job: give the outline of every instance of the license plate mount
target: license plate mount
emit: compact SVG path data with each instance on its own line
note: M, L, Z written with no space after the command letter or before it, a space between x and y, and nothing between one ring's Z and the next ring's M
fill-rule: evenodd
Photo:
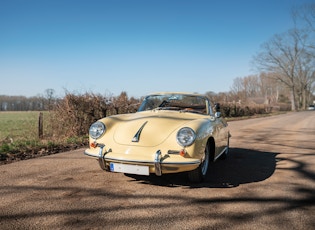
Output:
M149 168L148 166L134 165L125 164L117 163L110 163L110 171L113 172L117 172L130 174L143 175L149 175Z

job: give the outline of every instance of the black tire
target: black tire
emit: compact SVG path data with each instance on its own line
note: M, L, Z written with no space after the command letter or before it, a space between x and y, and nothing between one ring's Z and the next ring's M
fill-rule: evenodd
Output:
M190 182L194 183L198 183L202 182L205 178L207 174L210 162L210 147L209 143L208 143L205 149L205 151L204 158L199 166L199 167L192 171L188 172L188 178Z

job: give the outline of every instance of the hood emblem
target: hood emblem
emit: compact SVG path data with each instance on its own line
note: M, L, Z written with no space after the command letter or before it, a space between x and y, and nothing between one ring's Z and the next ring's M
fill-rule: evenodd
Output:
M139 142L140 135L145 125L146 125L148 121L146 121L140 128L135 135L132 140L132 142Z

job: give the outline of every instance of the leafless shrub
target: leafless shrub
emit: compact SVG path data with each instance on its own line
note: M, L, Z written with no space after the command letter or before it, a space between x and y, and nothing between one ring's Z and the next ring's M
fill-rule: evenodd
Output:
M59 138L65 138L83 136L87 135L89 127L92 123L101 118L108 116L117 114L135 112L139 104L139 101L133 98L129 99L126 93L122 92L120 96L116 97L109 97L103 96L99 94L87 93L80 95L70 93L66 93L66 96L62 99L58 103L51 114L51 124L54 131L54 137Z
M221 104L222 115L225 117L240 117L247 116L245 117L263 114L266 114L272 112L272 107L264 105L246 106L241 105L237 104L223 104L222 106Z

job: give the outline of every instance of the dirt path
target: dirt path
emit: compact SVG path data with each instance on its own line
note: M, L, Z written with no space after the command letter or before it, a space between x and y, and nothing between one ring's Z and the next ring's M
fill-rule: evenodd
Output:
M227 160L214 162L205 183L192 185L187 183L184 175L174 175L158 177L134 177L113 173L105 173L100 170L96 161L83 155L83 149L14 163L0 166L0 229L166 229L314 229L315 222L315 112L298 112L273 117L231 122L229 124L232 135L230 156Z

